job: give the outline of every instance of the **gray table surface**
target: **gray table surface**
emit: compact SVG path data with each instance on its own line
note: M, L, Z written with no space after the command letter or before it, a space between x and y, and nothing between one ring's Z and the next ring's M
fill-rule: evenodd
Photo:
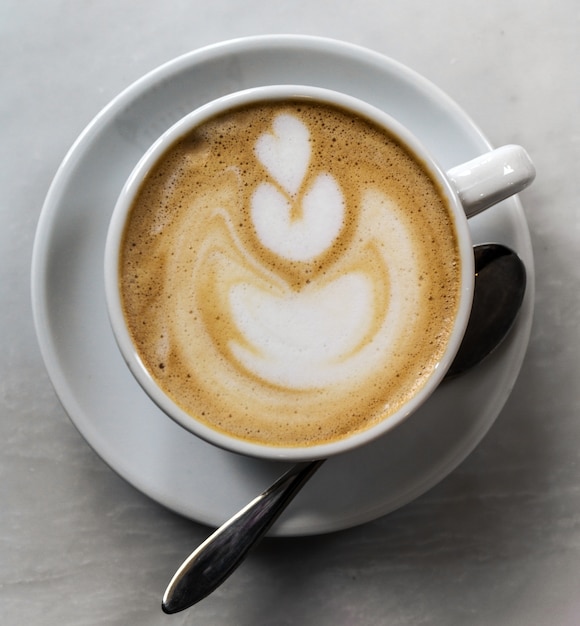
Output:
M580 624L580 294L580 10L576 0L455 1L295 0L235 2L231 0L58 1L3 0L0 4L0 159L0 257L0 623L4 625L187 624L297 624L571 625ZM81 130L113 96L147 71L184 52L231 37L280 32L322 35L357 43L390 56L417 70L442 88L466 110L494 144L517 142L528 148L538 168L537 181L522 196L533 242L537 276L534 325L526 358L515 389L490 433L462 465L431 491L396 512L359 527L324 536L266 540L232 579L195 609L172 617L160 612L160 593L181 557L208 534L206 528L164 509L119 478L81 438L58 402L40 355L32 321L29 278L33 237L45 194L62 158Z

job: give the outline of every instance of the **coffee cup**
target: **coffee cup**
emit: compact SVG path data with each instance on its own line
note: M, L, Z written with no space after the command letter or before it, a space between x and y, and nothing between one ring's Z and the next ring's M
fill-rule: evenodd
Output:
M145 391L167 415L193 434L230 451L266 459L308 460L340 454L386 434L425 402L441 382L460 345L469 318L474 285L473 247L466 219L524 188L536 175L526 151L518 146L505 146L445 172L415 136L385 112L346 94L309 86L279 85L253 88L224 96L191 112L160 137L143 156L122 189L111 219L105 250L106 299L113 332L126 363Z

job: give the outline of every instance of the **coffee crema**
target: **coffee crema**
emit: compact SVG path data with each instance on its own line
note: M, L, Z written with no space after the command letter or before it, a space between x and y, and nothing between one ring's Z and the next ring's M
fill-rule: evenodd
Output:
M190 415L217 430L247 441L276 446L310 446L340 440L390 417L420 390L443 355L454 323L460 296L460 259L454 221L441 190L415 156L379 126L348 111L310 99L259 102L228 111L198 126L168 150L142 183L128 218L120 258L120 288L126 323L141 359L159 386Z

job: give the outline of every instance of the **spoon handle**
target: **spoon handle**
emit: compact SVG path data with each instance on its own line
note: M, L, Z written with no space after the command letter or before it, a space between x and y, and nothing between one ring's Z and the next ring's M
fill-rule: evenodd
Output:
M165 592L162 602L162 608L165 613L175 613L185 609L202 600L226 580L241 563L249 550L261 539L305 483L324 461L320 460L297 464L280 477L277 481L219 528L186 559L174 575Z

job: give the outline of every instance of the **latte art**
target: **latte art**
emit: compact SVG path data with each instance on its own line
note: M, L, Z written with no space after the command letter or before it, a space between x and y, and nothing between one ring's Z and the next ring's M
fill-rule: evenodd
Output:
M328 250L342 229L344 220L344 200L337 182L329 173L320 173L301 198L297 197L307 173L311 157L310 135L305 125L293 115L282 114L273 119L274 134L262 134L256 142L256 155L274 181L261 183L253 194L251 216L258 237L263 245L287 260L298 261L309 261Z
M189 413L214 428L249 441L286 446L323 444L365 429L392 414L420 389L444 352L459 300L459 256L452 217L434 182L414 158L382 129L341 109L315 102L286 101L254 104L222 114L197 128L167 152L144 182L135 201L125 235L121 260L121 290L127 322L143 362L162 388Z

